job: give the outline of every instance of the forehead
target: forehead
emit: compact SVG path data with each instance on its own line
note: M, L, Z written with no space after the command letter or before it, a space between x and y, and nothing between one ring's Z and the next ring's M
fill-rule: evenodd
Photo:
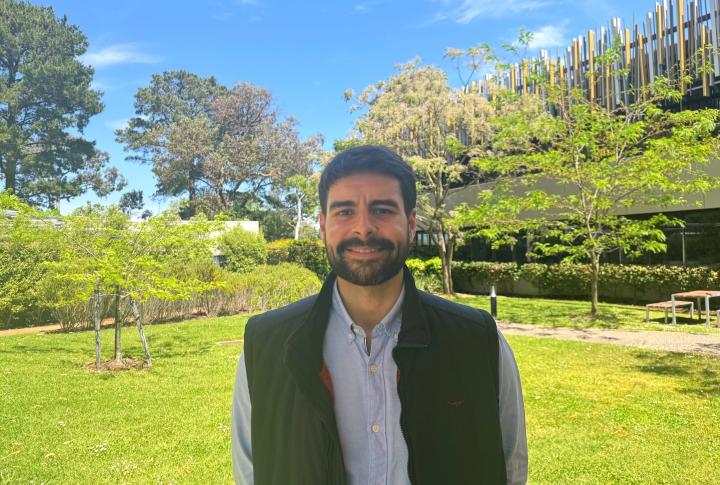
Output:
M366 199L370 200L377 199L394 199L401 203L402 201L402 195L400 185L398 180L391 176L381 174L360 172L352 174L338 180L328 189L328 202L340 200L345 200Z

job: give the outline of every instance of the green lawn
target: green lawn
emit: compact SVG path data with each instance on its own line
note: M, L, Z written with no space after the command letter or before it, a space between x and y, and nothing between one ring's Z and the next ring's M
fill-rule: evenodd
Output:
M623 304L599 303L599 315L595 318L590 318L590 303L586 301L509 297L499 296L498 301L498 319L518 323L560 327L636 330L674 331L696 333L720 333L717 325L716 314L712 314L711 327L707 329L704 314L702 321L699 321L696 313L694 321L689 318L689 314L677 312L677 325L664 324L664 312L650 311L650 323L645 322L645 307ZM455 300L461 303L490 311L489 296L458 294Z
M83 333L0 337L0 483L202 483L230 483L230 405L235 366L241 347L237 345L219 346L215 342L241 338L246 317L229 317L150 326L146 330L156 362L151 370L100 374L86 370L81 365L93 359L93 333ZM529 435L531 484L590 483L719 483L720 474L720 358L654 352L621 347L510 336L523 378ZM135 332L130 327L124 332L129 355L142 356ZM112 331L103 331L103 346L110 353Z

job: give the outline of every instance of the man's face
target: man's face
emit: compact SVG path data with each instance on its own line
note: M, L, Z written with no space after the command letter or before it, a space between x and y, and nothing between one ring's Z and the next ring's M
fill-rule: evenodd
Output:
M416 213L414 209L410 215L406 216L399 182L394 177L369 173L356 173L341 179L331 186L328 193L326 214L320 214L320 232L325 245L331 267L339 277L351 283L362 286L377 285L389 280L401 270L408 253L410 241L414 238Z

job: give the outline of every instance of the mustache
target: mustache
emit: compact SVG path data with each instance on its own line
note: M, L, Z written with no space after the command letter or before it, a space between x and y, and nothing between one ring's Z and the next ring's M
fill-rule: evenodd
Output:
M390 240L378 238L372 238L365 241L358 238L352 238L341 242L338 244L337 249L338 254L341 254L351 247L362 247L383 250L395 250L395 244Z

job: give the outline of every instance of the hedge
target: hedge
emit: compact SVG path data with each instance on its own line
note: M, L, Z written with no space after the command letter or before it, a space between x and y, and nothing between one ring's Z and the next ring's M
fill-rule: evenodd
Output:
M270 242L267 246L267 264L276 265L285 262L295 263L308 269L314 272L320 279L324 279L330 272L330 267L326 255L324 244L319 240L301 240L286 239Z
M467 292L488 292L491 285L495 284L498 292L506 294L549 296L554 297L587 297L590 291L591 267L587 264L549 264L531 263L520 265L513 263L469 262L453 262L453 280L456 291ZM696 289L720 289L720 266L654 266L603 264L600 269L599 286L601 296L622 300L647 301L669 298L671 293ZM428 260L408 260L408 266L422 286L430 288L441 288L442 273L438 257Z

